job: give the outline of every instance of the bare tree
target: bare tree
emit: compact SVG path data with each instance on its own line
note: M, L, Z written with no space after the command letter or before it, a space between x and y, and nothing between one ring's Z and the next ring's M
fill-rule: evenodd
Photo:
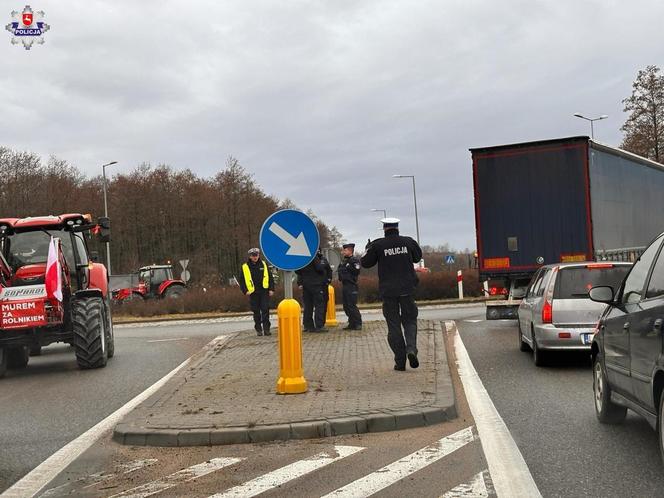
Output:
M660 68L650 64L645 70L640 70L632 86L632 95L623 100L624 111L630 114L621 129L625 134L622 145L624 149L654 160L659 162L663 158L664 148L664 76L660 75Z

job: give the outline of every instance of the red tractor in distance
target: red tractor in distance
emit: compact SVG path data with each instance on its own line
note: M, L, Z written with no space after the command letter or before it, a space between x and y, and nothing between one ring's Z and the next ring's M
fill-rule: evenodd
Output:
M27 366L30 354L40 354L42 346L57 342L69 343L74 346L77 363L83 369L104 367L114 353L114 342L106 267L90 260L86 239L93 233L99 236L101 242L110 241L110 220L101 218L94 224L90 215L64 214L59 216L0 219L0 377L4 376L8 368L23 368ZM56 291L52 293L54 280L57 284Z
M111 281L112 295L115 300L119 302L139 298L145 299L158 298L179 298L186 290L186 285L184 281L173 278L173 271L171 265L151 265L140 268L138 272L130 275L111 275Z

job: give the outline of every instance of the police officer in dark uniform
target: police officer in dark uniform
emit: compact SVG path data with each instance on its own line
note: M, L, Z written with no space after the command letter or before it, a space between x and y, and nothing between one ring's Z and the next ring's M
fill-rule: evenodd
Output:
M308 265L301 269L296 271L297 277L297 284L303 292L303 330L306 332L324 332L328 330L324 328L325 320L326 303L324 301L324 288L327 284L327 276L325 268L321 261L322 255L319 251L314 258Z
M370 268L378 263L379 289L383 303L383 314L386 320L388 329L388 342L394 354L395 364L393 369L404 372L407 357L411 367L416 369L419 365L417 354L417 323L418 309L413 296L418 281L414 268L414 263L418 263L422 257L422 251L418 243L413 239L399 234L398 226L399 220L395 218L386 218L382 220L385 237L376 240L367 244L365 255L361 259L361 267Z
M362 320L361 315L357 306L358 298L358 278L361 266L360 260L354 256L354 250L355 244L349 243L342 246L343 259L338 268L338 277L342 284L342 299L344 311L348 318L348 325L342 329L347 330L362 330Z

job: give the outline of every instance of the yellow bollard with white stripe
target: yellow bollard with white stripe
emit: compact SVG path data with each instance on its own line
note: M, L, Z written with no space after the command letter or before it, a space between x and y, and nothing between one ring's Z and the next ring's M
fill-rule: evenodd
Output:
M307 382L303 374L302 347L300 317L301 308L298 302L293 298L282 300L277 308L280 370L276 388L278 394L295 394L307 392Z
M326 311L326 317L325 326L337 326L338 322L336 318L335 295L335 290L332 285L328 285L328 299Z

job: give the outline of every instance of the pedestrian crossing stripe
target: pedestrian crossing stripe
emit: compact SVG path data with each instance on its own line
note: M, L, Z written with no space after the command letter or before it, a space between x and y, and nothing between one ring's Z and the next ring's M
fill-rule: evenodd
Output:
M324 496L323 498L352 498L367 497L434 463L469 443L475 438L471 426L449 436L444 437L435 443L419 450Z
M336 455L328 452L323 452L306 459L285 466L221 493L213 495L208 498L248 498L253 497L289 482L344 458L366 449L362 447L346 446L335 446L334 448Z
M375 471L327 494L324 498L355 497L368 497L429 466L468 444L477 438L473 425L443 438L430 445L420 449ZM210 496L209 498L230 498L235 497L250 498L280 487L290 482L365 450L365 447L336 445L331 449L284 466L226 490ZM146 498L205 476L245 460L239 457L215 458L186 468L166 476L116 494L109 498ZM483 498L489 496L485 481L490 479L488 471L476 475L470 482L462 484L447 492L442 498ZM156 458L133 461L117 467L118 472L92 474L77 481L88 483L81 489L87 489L116 477L120 477L157 462ZM41 496L59 496L66 493L62 485L47 491Z
M79 484L85 484L82 489L87 489L114 478L119 475L127 475L143 468L157 463L158 459L150 458L152 459L144 459L136 460L121 464L116 467L116 472L100 472L91 474L85 477L80 478L73 482L69 482L59 486L50 489L41 494L39 498L48 498L52 496L56 496L61 495L64 489Z
M489 493L485 479L488 479L488 469L475 475L469 482L461 484L444 494L441 498L489 498Z
M152 482L142 485L112 496L111 498L146 498L181 484L206 475L244 460L243 458L215 458L206 462L189 467Z

